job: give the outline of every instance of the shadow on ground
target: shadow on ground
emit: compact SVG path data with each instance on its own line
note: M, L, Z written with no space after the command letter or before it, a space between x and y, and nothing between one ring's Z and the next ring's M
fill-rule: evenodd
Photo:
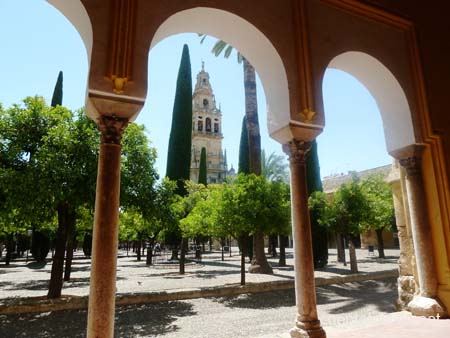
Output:
M349 313L357 310L365 306L370 305L376 306L380 312L390 313L395 311L394 303L397 296L397 288L396 279L392 278L384 280L370 280L362 282L330 285L317 288L317 304L328 304L332 303L337 305L328 311L330 314Z
M397 296L397 285L395 279L387 279L382 281L375 281L371 280L362 282L344 284L330 285L317 288L317 302L319 305L324 304L333 304L335 305L327 312L331 314L349 313L368 305L376 306L379 311L389 313L394 312L394 302ZM236 296L216 298L214 300L230 308L261 309L277 308L287 306L295 306L295 292L292 288L291 290L272 291L269 302L266 293L249 294L244 294Z
M175 320L180 317L196 315L196 313L190 303L174 301L157 304L139 305L122 307L116 308L115 337L133 337L138 336L142 337L157 336L172 332L179 330L178 326L174 324ZM80 338L86 336L87 315L87 311L59 311L59 312L35 314L0 316L0 337L14 338L19 337L48 338Z

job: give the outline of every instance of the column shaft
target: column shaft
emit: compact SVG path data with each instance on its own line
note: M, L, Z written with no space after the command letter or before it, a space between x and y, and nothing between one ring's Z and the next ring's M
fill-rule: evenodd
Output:
M114 338L114 325L117 257L118 243L118 224L120 185L120 171L121 149L120 140L126 121L103 117L98 124L102 134L102 142L100 146L97 181L92 250L90 286L88 317L87 338Z
M409 310L415 315L424 316L436 316L445 317L446 313L444 309L437 299L437 279L433 249L431 230L429 218L421 165L421 156L424 148L417 146L413 156L401 159L399 162L406 170L406 186L407 198L409 206L411 228L419 282L419 293L408 305Z
M290 158L291 182L292 224L292 228L294 241L295 275L295 285L297 312L297 317L296 326L290 331L291 337L326 337L325 331L321 327L317 312L315 287L314 272L311 229L308 205L308 192L306 178L306 154L310 147L310 143L298 141L293 141L284 147L285 152L289 154Z

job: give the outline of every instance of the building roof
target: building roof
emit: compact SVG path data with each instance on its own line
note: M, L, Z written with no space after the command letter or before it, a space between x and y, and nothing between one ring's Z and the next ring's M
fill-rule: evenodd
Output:
M352 173L350 172L346 174L335 175L324 177L322 181L323 187L323 191L326 193L333 193L338 190L341 186L343 184L351 181L352 177ZM358 172L356 172L357 177L362 179L367 177L373 174L381 173L386 180L392 169L392 165L390 164L370 169Z

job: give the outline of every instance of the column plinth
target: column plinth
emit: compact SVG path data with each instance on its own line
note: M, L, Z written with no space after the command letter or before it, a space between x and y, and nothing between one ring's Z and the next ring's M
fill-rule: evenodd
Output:
M446 312L444 308L437 299L437 278L432 243L431 229L428 212L423 181L421 163L421 156L424 148L417 146L413 156L403 158L399 160L400 165L405 168L406 176L406 188L407 196L410 212L410 220L418 275L419 293L415 295L412 301L408 303L408 308L413 315L422 316L435 316L446 317Z
M297 314L296 326L289 331L292 338L325 338L326 334L318 320L314 274L314 270L311 229L308 205L308 192L306 178L306 155L311 146L310 142L294 140L283 146L283 150L289 157L291 176L291 189L292 227L294 242L295 285Z
M124 119L102 116L99 120L98 125L101 135L101 140L98 164L98 170L92 248L91 269L87 334L87 338L114 338L114 325L116 282L117 252L118 248L118 227L120 180L121 138L128 121Z

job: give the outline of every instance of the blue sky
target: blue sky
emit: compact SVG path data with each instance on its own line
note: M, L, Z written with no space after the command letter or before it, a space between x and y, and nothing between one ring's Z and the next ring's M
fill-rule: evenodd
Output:
M64 71L64 104L72 110L84 106L88 65L86 51L79 35L67 19L45 1L15 0L0 0L0 73L2 77L0 84L0 101L4 108L21 101L24 97L37 94L50 100L59 69ZM195 33L172 36L162 41L153 48L149 55L149 80L147 101L136 122L145 125L149 136L158 151L157 167L161 176L165 175L166 157L176 79L183 44L188 43L190 50L193 80L201 67L201 60L205 61L205 70L209 72L216 100L221 106L223 114L223 146L227 151L229 165L237 166L241 123L244 112L244 99L242 65L237 64L234 54L230 59L215 58L210 52L215 39L210 37L202 45ZM318 138L320 163L322 176L344 173L350 170L362 170L391 163L391 159L386 151L381 118L375 102L368 91L353 77L341 71L328 69L323 84L326 124L325 130ZM274 152L282 154L281 146L268 136L266 124L266 105L263 87L259 80L257 85L262 147L269 153Z

